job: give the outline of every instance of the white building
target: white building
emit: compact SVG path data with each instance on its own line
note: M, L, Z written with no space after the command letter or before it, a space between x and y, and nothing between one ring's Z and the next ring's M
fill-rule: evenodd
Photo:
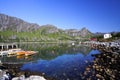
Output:
M112 35L110 34L104 34L104 39L107 39L112 37Z

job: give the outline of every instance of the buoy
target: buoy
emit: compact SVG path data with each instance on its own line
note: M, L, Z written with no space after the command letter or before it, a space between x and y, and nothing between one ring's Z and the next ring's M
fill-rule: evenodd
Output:
M75 45L75 43L72 43L72 45Z

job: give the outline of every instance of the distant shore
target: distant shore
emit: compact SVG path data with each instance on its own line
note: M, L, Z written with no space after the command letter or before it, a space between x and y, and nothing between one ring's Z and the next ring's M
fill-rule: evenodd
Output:
M5 43L14 43L18 44L21 43L19 44L24 43L72 43L77 41L52 41L54 42L50 41L52 42L46 41L47 42L43 41L44 42L40 41L33 41L35 42L31 41L26 42L28 41L24 42L0 42L0 44Z

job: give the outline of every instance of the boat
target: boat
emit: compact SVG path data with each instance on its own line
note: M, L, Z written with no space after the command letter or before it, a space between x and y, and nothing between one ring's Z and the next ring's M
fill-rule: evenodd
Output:
M9 50L8 55L15 55L17 52L22 51L19 47L18 49L9 49L8 52Z
M21 55L25 55L26 53L26 51L20 51L16 52L16 54L17 56Z
M29 56L32 55L36 53L35 51L26 51L25 56Z
M7 56L8 55L8 51L0 51L0 56Z

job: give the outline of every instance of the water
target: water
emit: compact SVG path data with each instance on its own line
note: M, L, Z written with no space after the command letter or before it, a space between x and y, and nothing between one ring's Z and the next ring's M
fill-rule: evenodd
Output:
M98 51L96 50L92 50L89 54L85 55L81 54L83 53L69 54L64 54L55 58L51 60L38 60L34 63L30 63L24 64L22 68L20 69L22 70L26 70L38 72L42 72L46 74L48 76L54 77L58 80L68 80L66 79L70 80L68 79L73 80L80 80L84 71L87 65L88 67L89 63L91 63L94 57L91 56L91 54L98 53ZM88 61L87 63L85 62Z
M22 62L20 63L25 62L36 61L40 59L46 60L50 60L55 58L64 54L75 54L80 52L85 55L87 55L91 50L91 48L83 46L73 46L70 44L46 44L42 43L44 44L38 43L27 43L23 44L19 44L19 48L22 48L24 50L29 50L38 51L38 53L32 56L26 56L28 57L22 56L10 56L0 57L0 60L3 62L17 62L19 63Z
M93 50L89 47L77 45L73 46L70 44L22 44L18 45L23 49L28 50L36 50L40 52L35 55L34 55L27 59L25 57L21 58L17 58L16 56L8 58L6 57L5 56L3 61L16 62L27 62L29 63L25 63L21 68L21 70L27 70L33 72L38 72L45 73L46 76L53 77L57 79L58 80L81 80L86 67L86 65L87 67L90 63L91 65L94 58L94 57L91 56L91 54L96 54L101 53L97 50Z

